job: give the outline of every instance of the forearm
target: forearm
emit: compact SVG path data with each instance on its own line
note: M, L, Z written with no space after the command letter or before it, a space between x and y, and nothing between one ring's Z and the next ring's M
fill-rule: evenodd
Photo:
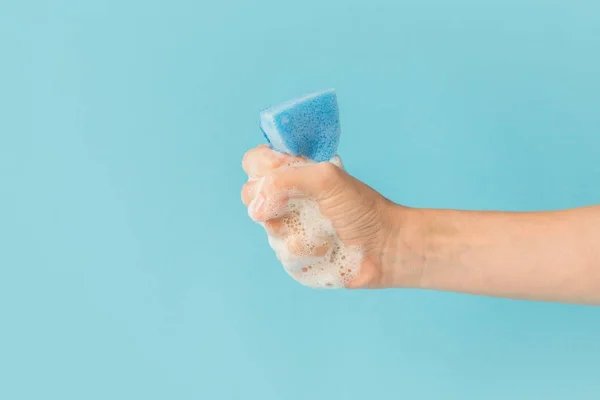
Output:
M386 266L390 277L389 286L415 286L420 288L524 299L595 304L600 304L600 206L561 211L530 213L483 212L465 211L404 209L398 210L398 227L395 248L390 252L397 255L405 253ZM406 279L407 274L399 273L398 269L414 272L411 280Z

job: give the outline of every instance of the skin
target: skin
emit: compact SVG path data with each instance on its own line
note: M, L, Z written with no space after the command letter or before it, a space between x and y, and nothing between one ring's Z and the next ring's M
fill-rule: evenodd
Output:
M328 162L299 165L303 160L272 151L266 146L260 146L245 153L242 166L251 179L242 189L242 200L249 208L249 215L273 234L282 234L279 228L284 217L272 214L291 197L310 196L318 202L322 214L331 221L341 241L346 245L359 245L365 250L365 256L359 274L348 283L347 288L412 288L447 291L516 299L600 305L600 206L596 206L548 212L490 212L425 209L411 208L396 204L336 166ZM298 238L291 236L286 238L291 250Z

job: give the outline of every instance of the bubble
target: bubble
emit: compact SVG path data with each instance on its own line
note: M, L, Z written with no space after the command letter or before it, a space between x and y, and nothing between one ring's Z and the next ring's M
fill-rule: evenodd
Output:
M356 246L345 246L338 237L331 221L326 218L321 214L318 203L315 199L299 196L300 192L295 189L291 189L282 198L289 199L286 204L269 201L269 208L264 211L272 218L279 218L286 236L281 237L267 231L268 242L286 272L301 284L314 288L342 288L358 274L363 257L363 252L361 248ZM314 162L302 160L288 163L284 166L306 165ZM264 182L264 178L251 179L258 181L256 193L260 193ZM336 156L330 162L339 167L343 168L340 158ZM249 205L249 212L251 216L257 206L256 199Z
M363 251L358 247L345 246L338 237L331 221L322 215L316 200L307 198L297 199L288 200L287 207L282 218L283 222L292 234L286 239L269 235L269 244L288 274L303 285L315 288L343 288L353 278L358 274L363 257Z

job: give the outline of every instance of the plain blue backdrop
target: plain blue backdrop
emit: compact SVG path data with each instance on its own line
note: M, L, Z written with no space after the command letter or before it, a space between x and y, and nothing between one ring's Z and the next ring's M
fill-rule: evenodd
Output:
M258 110L313 90L337 88L342 127L340 152L349 171L397 202L413 206L471 209L544 210L600 203L600 5L597 1L471 0L278 1L136 0L74 1L1 0L0 5L0 399L263 399L597 399L600 395L600 309L416 291L314 291L298 285L285 274L269 248L263 230L249 220L238 194L246 178L241 169L242 153L263 141L258 125Z

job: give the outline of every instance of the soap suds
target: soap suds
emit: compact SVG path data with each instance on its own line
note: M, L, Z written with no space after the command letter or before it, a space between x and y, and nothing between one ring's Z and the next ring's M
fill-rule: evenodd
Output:
M277 204L277 210L270 210L270 215L274 215L280 226L276 234L265 227L269 244L287 273L303 285L315 288L344 288L348 282L358 274L363 257L363 252L361 248L356 246L345 246L338 237L331 221L323 216L315 199L307 198L294 198L293 192L284 197L289 199L286 204ZM249 213L251 217L257 206L255 199L249 206ZM342 168L341 160L336 156L330 162ZM259 178L258 187L256 193L260 193L264 181Z

